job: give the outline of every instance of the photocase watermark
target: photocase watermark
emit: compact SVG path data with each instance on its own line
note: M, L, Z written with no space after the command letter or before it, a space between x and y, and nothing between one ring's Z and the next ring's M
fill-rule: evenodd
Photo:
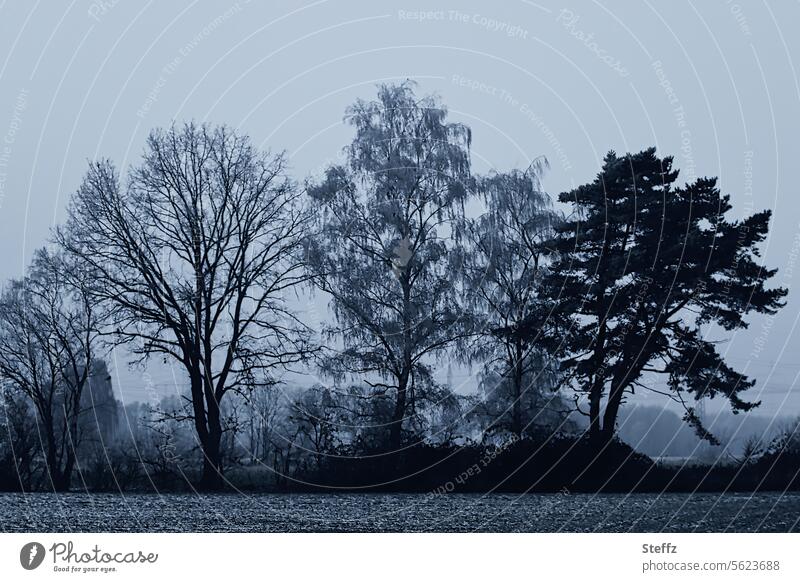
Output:
M742 207L742 213L745 218L751 215L754 211L753 186L753 162L754 152L751 150L746 150L744 153L743 172L743 194L745 198Z
M730 12L743 35L750 37L753 35L748 21L740 5L732 0L726 0L726 4L730 6Z
M531 524L539 520L544 519L548 514L552 513L555 508L571 495L571 492L565 485L554 495L546 497L536 506L531 514L527 518Z
M39 567L44 560L46 553L44 546L37 542L29 542L23 546L20 552L20 565L26 570L33 570Z
M609 54L607 50L601 47L595 39L595 33L582 30L577 26L580 20L580 16L568 9L562 9L556 17L556 22L561 24L572 36L583 44L588 49L595 54L598 59L622 77L628 77L630 73L620 60Z
M433 496L453 492L458 484L463 486L472 478L479 474L486 468L505 451L516 443L521 439L517 435L513 435L501 445L488 450L483 454L479 461L463 471L454 479L447 482L433 490L428 494Z
M142 375L142 379L147 397L150 413L155 415L157 418L166 416L166 412L162 406L160 397L149 372L145 371ZM180 457L177 453L177 447L172 433L168 432L164 434L164 442L159 445L158 450L165 463L179 462Z
M798 223L796 232L789 250L786 263L784 267L778 271L781 278L781 284L787 288L791 288L794 273L800 253L800 223ZM753 359L758 359L766 346L768 339L778 314L774 313L767 315L762 319L760 333L753 341L753 347L749 355Z
M234 16L240 13L245 5L249 4L251 0L242 0L234 4L203 27L191 40L178 50L177 54L162 68L157 79L151 88L142 104L136 112L137 117L143 120L158 100L163 89L188 56L226 22Z
M117 565L153 564L157 562L160 554L141 550L129 551L107 551L96 544L87 550L76 550L75 544L71 541L54 543L47 551L40 542L28 542L20 550L20 565L26 570L33 570L42 565L48 553L52 559L52 568L54 572L73 573L104 573L117 572Z
M88 16L98 22L100 22L104 16L114 8L122 0L97 0L89 6L87 12Z
M13 147L16 141L18 133L21 127L23 114L27 108L28 89L22 88L18 93L12 113L12 117L1 143L0 144L0 209L5 198L6 187L8 176L8 170L11 160L13 151Z
M672 107L672 112L677 126L680 132L680 148L682 162L681 167L682 174L686 177L686 182L693 182L697 177L696 163L693 156L692 135L687 123L686 113L670 80L665 73L661 60L656 60L651 65L657 77L659 84L664 91L669 103Z
M453 10L398 10L397 15L398 20L404 21L427 22L439 21L460 23L474 25L494 33L503 34L510 38L527 39L529 31L523 27L479 13L470 13L452 9Z
M555 155L547 158L557 159L564 171L569 171L573 167L570 160L555 133L538 113L527 104L506 90L486 83L457 74L453 74L451 78L452 84L489 95L497 98L504 104L516 109L524 118L535 126L542 134L552 149Z

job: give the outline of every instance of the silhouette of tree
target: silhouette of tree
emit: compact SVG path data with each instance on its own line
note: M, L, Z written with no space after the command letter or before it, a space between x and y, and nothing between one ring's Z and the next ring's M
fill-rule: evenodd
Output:
M40 249L35 255L26 277L20 280L12 280L0 299L0 380L29 398L35 410L40 439L45 459L48 485L54 491L68 491L82 435L81 413L85 411L83 393L90 379L95 348L99 335L100 313L90 295L94 282L83 267L61 254Z
M225 127L189 126L151 132L142 163L131 171L127 183L122 185L111 161L94 162L70 204L68 225L58 234L62 245L89 267L98 281L96 298L109 305L117 338L143 359L154 355L179 361L189 378L191 407L188 417L193 421L204 455L202 486L213 490L222 486L223 472L220 444L225 423L221 419L220 402L229 390L246 390L274 383L274 371L302 360L309 354L308 331L287 306L287 298L306 278L301 251L310 215L298 204L298 193L284 174L284 157L259 153L246 138Z
M574 204L575 212L561 227L553 245L559 255L543 285L553 309L546 318L530 319L520 331L526 337L550 336L568 382L589 401L590 436L603 442L613 437L618 411L626 396L637 388L652 389L639 381L644 373L665 375L668 395L685 407L685 420L693 425L698 435L711 441L715 438L704 428L690 401L719 396L727 398L734 412L750 410L759 403L743 401L740 394L756 383L730 367L703 330L712 323L728 331L747 327L746 313L775 314L787 290L765 288L765 282L777 272L758 265L758 245L767 237L770 211L757 212L741 220L728 220L725 216L731 209L729 196L720 194L714 178L701 178L681 187L675 184L679 172L672 169L672 157L658 158L653 148L620 158L612 151L605 158L602 170L594 181L559 196L561 202Z
M309 186L309 195L319 206L320 232L309 248L310 264L320 289L330 294L337 324L327 329L329 337L339 337L344 348L326 362L325 370L334 375L362 374L378 394L394 394L394 408L389 433L389 445L395 449L401 444L407 411L415 409L415 388L431 382L429 360L466 333L454 282L459 255L454 249L454 226L462 213L470 179L470 131L465 125L446 122L447 110L433 97L416 98L411 82L395 86L379 86L378 101L358 101L348 109L346 119L357 132L347 151L347 164L329 168L322 183Z

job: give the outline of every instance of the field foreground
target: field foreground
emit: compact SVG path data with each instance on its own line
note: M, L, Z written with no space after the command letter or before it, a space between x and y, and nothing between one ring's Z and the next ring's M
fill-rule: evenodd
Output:
M659 532L783 532L800 531L800 493L662 494L574 494L564 493L519 495L509 494L229 494L210 495L182 494L90 494L12 493L0 494L0 523L3 531L24 532L42 531L47 532Z

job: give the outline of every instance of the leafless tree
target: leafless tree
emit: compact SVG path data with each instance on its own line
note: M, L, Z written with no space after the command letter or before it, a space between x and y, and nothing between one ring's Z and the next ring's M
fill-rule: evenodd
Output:
M98 299L109 305L116 336L143 360L151 356L175 359L185 368L190 388L191 415L205 457L201 487L215 490L224 484L220 444L223 431L220 403L227 391L243 391L274 383L277 370L303 360L309 353L308 331L292 312L288 303L293 290L306 280L302 251L309 214L298 204L298 192L284 173L285 157L259 152L246 138L225 127L189 125L151 132L141 165L132 169L123 184L111 161L94 162L70 204L68 224L57 236L66 249L90 266L98 281Z
M357 132L347 151L347 164L329 167L322 182L310 186L309 195L319 208L320 233L309 247L309 266L320 289L330 296L336 322L326 330L329 337L341 339L344 348L325 362L324 371L340 380L354 378L373 386L376 395L393 394L394 409L387 434L389 447L398 450L409 431L409 412L416 413L417 390L433 383L431 362L470 332L461 307L456 275L461 263L454 236L469 192L471 132L465 125L447 122L447 109L434 97L417 98L412 83L379 87L377 101L358 101L347 110L347 120Z
M525 172L494 173L479 180L479 189L487 210L478 218L466 220L465 282L471 293L467 294L480 333L472 349L463 352L463 359L484 365L485 387L489 387L487 409L494 409L497 418L487 428L496 429L505 425L518 437L544 419L543 406L547 406L557 381L555 370L546 363L546 355L533 338L525 338L513 333L498 333L498 330L514 330L543 306L538 298L542 276L546 273L550 262L547 245L560 221L560 214L553 209L550 198L541 188L540 176L547 166L546 158L537 158Z
M61 254L41 250L36 253L27 277L11 282L0 299L0 376L7 385L28 397L36 410L38 430L46 464L47 480L54 491L61 491L69 489L81 435L79 423L82 410L81 398L90 376L98 334L98 311L91 298L92 282L87 272Z

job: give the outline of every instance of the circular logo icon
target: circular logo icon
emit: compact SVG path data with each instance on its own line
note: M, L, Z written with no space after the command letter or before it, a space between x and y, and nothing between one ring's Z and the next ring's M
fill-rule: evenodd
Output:
M27 570L33 570L40 566L45 557L45 549L43 545L37 542L30 542L23 546L20 552L20 562L23 568Z

